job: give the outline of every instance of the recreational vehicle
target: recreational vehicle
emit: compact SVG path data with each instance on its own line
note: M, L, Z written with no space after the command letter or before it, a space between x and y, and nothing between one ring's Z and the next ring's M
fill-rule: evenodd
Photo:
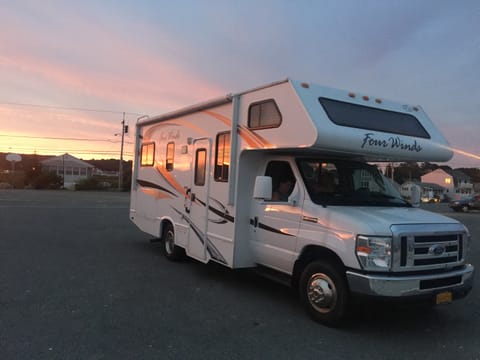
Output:
M328 325L337 325L344 318L352 298L360 295L396 299L424 299L440 304L464 297L472 288L474 267L466 261L470 238L468 230L456 220L419 209L406 202L379 169L377 164L395 161L448 161L452 155L448 143L421 108L370 96L287 79L140 121L136 125L136 145L131 196L130 219L142 230L162 242L162 251L169 260L178 260L185 255L204 263L213 261L233 269L250 267L286 280L298 290L301 302L313 319Z

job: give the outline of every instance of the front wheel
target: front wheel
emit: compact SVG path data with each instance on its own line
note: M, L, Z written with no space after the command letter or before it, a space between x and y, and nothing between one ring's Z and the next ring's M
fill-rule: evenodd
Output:
M340 326L345 317L349 300L349 293L348 288L344 274L337 265L329 262L319 261L314 261L306 266L302 273L299 284L300 298L302 304L312 318L316 321L329 326Z
M162 238L163 240L162 245L162 251L165 257L169 260L174 261L178 261L182 260L185 256L185 252L183 248L181 248L175 244L175 238L174 229L171 223L165 226Z

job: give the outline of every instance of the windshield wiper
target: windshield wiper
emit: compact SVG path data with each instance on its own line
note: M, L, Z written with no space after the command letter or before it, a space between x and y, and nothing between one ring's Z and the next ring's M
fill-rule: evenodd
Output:
M382 193L377 193L371 193L370 194L372 197L388 199L401 201L404 204L408 206L411 206L411 204L407 201L405 199L401 198L391 195Z

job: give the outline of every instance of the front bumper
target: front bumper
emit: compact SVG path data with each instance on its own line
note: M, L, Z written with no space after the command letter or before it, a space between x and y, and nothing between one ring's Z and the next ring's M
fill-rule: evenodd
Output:
M348 271L346 273L349 286L351 292L361 295L380 297L390 297L394 298L403 297L422 297L435 294L443 290L449 290L454 294L454 298L460 298L465 296L471 289L473 285L474 271L474 267L470 264L466 264L463 268L449 272L436 274L400 276L398 273L393 275L386 275L364 274L353 271Z

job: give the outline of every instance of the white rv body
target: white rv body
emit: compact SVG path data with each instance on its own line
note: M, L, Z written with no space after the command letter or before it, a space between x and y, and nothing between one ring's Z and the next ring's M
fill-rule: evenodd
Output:
M363 95L290 80L285 80L142 121L137 124L136 145L131 198L130 219L142 230L161 239L167 225L173 229L175 246L185 249L187 255L205 263L211 260L232 268L261 266L294 277L316 256L332 256L341 264L351 292L390 297L433 294L443 289L467 293L473 280L473 267L465 262L468 234L464 226L452 219L411 207L349 205L320 202L312 198L312 189L305 185L310 175L306 171L355 163L398 161L448 161L452 155L449 145L421 108ZM359 238L365 235L392 239L389 268L379 273L367 270L359 261ZM448 242L450 248L429 241L430 251L442 248L441 258L449 251L457 257L450 263L436 261L415 267L414 253L403 254L405 246L419 247L413 243L415 236L432 237L434 233L453 237ZM271 201L272 179L267 173L270 166L290 167L294 185L285 201ZM421 281L457 277L433 287L420 285ZM392 279L393 274L408 272L410 278Z

